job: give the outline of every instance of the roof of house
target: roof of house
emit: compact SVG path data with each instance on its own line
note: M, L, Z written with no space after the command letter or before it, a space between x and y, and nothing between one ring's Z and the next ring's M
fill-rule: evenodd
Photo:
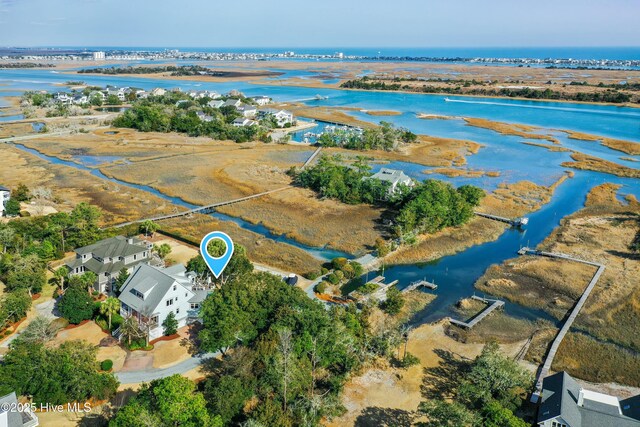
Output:
M76 249L76 253L81 254L92 254L97 257L104 258L123 257L133 255L148 250L146 243L142 240L137 238L128 238L124 236L116 236L111 238L105 239L90 245ZM132 243L128 243L130 239Z
M234 106L234 107L241 104L241 100L232 98L225 101L224 106Z
M373 178L394 183L403 182L412 179L401 170L398 170L383 168L379 171L370 177Z
M118 297L120 301L140 313L147 313L152 314L161 302L174 283L178 283L186 289L191 294L189 298L193 297L193 292L187 288L187 283L183 280L185 268L181 265L174 268L164 269L144 264L140 264L134 271L124 284L122 292ZM136 293L142 294L144 298L140 298Z
M1 185L0 186L0 191L10 191L10 189Z
M38 426L38 419L32 412L9 409L7 412L7 427L19 427ZM7 404L17 407L18 401L15 392L13 392L5 396L0 396L0 414L5 411L2 407Z
M595 427L599 426L640 427L640 419L629 416L638 411L638 400L629 403L629 405L636 404L635 408L630 408L626 411L622 411L620 403L616 397L582 389L580 385L566 372L561 372L547 377L543 380L543 385L541 405L538 412L538 423L559 417L572 427ZM632 400L628 399L623 402Z

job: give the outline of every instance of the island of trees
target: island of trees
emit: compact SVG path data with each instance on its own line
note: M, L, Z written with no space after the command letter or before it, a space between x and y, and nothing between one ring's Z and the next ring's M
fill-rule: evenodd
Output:
M262 76L275 76L284 74L280 72L262 71L248 72L214 70L210 68L197 65L173 66L137 66L115 67L108 67L90 68L78 70L79 74L105 74L109 75L130 74L147 74L170 73L170 76L202 76L223 77L227 78L249 76L259 77Z
M473 80L422 79L412 78L378 79L374 77L364 76L365 77L346 81L340 85L345 88L371 90L406 91L440 94L469 95L506 97L545 100L561 100L585 102L619 103L640 102L638 94L627 92L637 90L635 86L619 85L609 87L603 84L595 86L607 89L603 91L573 92L554 90L550 88L540 89L524 87L520 88L501 88L493 86L489 83ZM421 86L408 84L404 82L424 82ZM433 85L427 83L445 83L445 85Z
M447 227L465 224L473 215L473 208L478 205L485 192L478 187L467 185L456 188L445 182L437 180L427 180L412 187L402 186L392 193L389 192L390 183L370 178L372 174L366 158L360 156L351 164L346 164L341 155L325 156L320 158L316 165L300 171L291 170L297 184L315 190L320 197L333 198L349 204L368 203L382 206L393 211L395 218L395 232L398 237L422 233L432 233Z

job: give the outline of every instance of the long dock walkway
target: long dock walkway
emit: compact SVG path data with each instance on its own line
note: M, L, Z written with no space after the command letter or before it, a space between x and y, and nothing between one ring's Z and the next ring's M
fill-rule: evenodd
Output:
M542 388L542 381L548 374L559 347L589 296L605 269L604 265L599 263L587 261L564 254L539 251L524 247L517 252L522 255L528 254L568 260L585 264L597 267L597 270L581 296L578 300L573 309L553 341L548 353L536 379L536 389L531 399L533 403L537 402Z
M474 295L470 298L489 304L487 308L486 308L469 322L465 322L454 319L449 319L450 322L454 324L465 328L470 329L474 326L481 321L493 311L504 306L505 302L500 300L494 299L490 299L479 297Z
M114 228L118 228L134 224L143 222L148 220L153 221L157 221L180 217L196 213L208 213L214 210L218 207L229 205L260 197L277 192L292 188L294 186L287 186L243 197L216 203L187 210L175 213L153 217L141 219L123 223L113 226Z
M515 219L508 218L495 215L488 214L480 212L474 212L475 215L486 218L510 224L510 225L518 227L527 225L529 221L527 217L523 217Z

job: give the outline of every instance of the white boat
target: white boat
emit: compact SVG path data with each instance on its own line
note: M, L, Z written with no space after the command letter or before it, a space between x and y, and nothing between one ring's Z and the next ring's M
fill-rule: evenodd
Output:
M445 101L447 102L451 100L447 97L445 97L444 100Z

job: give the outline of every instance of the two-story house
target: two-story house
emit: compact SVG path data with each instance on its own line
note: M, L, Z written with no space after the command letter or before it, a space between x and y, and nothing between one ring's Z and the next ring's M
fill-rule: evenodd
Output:
M152 245L146 241L133 237L116 236L111 238L105 239L91 245L76 249L76 258L66 264L70 275L78 275L90 271L96 274L98 278L94 288L98 291L104 293L111 293L112 285L121 270L126 269L130 274L135 267L142 263L148 263L151 259L151 253Z
M194 286L194 274L187 273L185 267L180 264L167 268L161 268L143 264L137 267L125 283L119 298L121 305L120 314L124 317L132 316L144 323L150 322L149 339L154 339L163 335L163 328L162 324L170 313L174 313L179 328L198 320L200 306L210 291Z
M0 186L0 216L3 216L5 210L6 204L9 200L11 195L11 191L8 187Z
M599 426L608 427L640 427L640 395L621 400L615 396L584 389L567 372L560 372L544 378L541 396L541 404L538 410L537 425L541 427L592 427Z
M400 186L412 187L415 185L415 181L410 177L406 175L403 171L385 168L381 168L380 171L365 179L377 179L381 181L387 182L391 183L390 184L387 194L392 195L397 192L400 188Z

